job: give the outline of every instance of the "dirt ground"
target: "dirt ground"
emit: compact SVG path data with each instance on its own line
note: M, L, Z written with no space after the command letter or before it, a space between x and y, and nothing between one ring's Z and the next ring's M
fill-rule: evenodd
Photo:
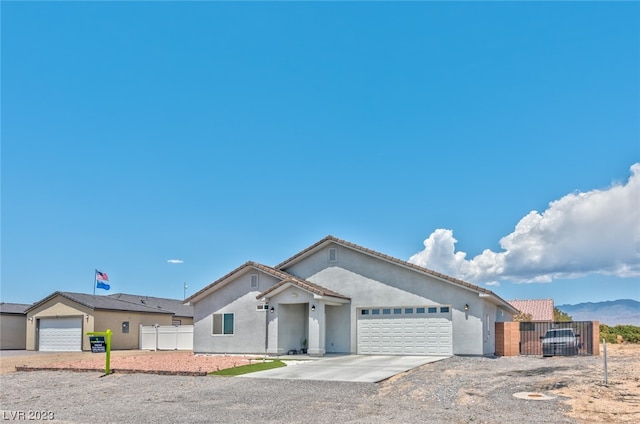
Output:
M583 423L640 423L640 344L607 345L607 358L608 384L604 385L604 359L601 345L601 356L603 360L580 371L574 371L559 378L551 378L549 382L549 388L558 387L550 392L570 398L566 401L572 408L569 415Z
M601 356L584 358L584 366L564 367L564 371L550 375L535 389L563 397L571 408L569 415L582 423L632 423L640 422L640 345L626 344L622 345L608 345L608 384L604 385L604 358L601 351ZM121 369L172 371L210 371L251 363L252 357L213 355L194 355L190 352L114 351L111 355L111 368L116 370ZM85 352L73 352L0 357L0 373L15 372L15 366L66 368L104 369L104 355ZM549 361L562 361L564 358L548 358ZM388 382L393 386L393 378ZM394 390L391 386L384 390Z

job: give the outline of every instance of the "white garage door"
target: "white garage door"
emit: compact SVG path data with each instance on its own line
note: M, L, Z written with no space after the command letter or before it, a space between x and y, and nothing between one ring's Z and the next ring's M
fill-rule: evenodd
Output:
M82 337L82 318L53 318L51 319L40 319L39 332L39 351L81 351Z
M449 356L453 355L451 309L447 306L422 306L418 307L364 308L358 311L357 329L358 347L358 354L401 355L428 355Z

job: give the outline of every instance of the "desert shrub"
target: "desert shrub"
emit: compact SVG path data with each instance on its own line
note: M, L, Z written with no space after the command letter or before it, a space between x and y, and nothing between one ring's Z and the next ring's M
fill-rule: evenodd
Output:
M529 313L526 313L521 311L516 315L514 316L513 320L519 322L528 322L532 321L533 316Z
M568 314L560 310L556 307L555 306L553 311L554 317L554 322L569 322L573 320L571 316Z
M619 335L623 338L625 342L634 343L640 343L640 326L626 325L608 326L604 324L600 324L600 339L605 339L607 343L618 343L617 335Z

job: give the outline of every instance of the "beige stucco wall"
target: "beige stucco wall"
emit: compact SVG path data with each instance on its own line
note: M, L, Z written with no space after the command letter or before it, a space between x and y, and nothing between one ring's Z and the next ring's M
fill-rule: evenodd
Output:
M93 331L93 310L61 296L56 296L34 309L28 312L27 316L26 347L27 350L36 350L37 346L37 324L39 319L48 318L77 317L82 317L83 334L89 331ZM82 350L90 350L88 337L84 337L82 345Z
M140 325L171 325L172 319L172 315L168 314L154 314L133 312L121 311L95 311L95 322L94 331L105 331L110 328L112 332L112 350L122 350L139 349L139 329ZM129 322L129 332L124 334L123 330L123 322Z
M194 323L193 317L186 317L176 316L172 319L175 320L180 321L180 324L178 325L193 325L193 321Z
M139 349L139 325L171 325L173 316L169 314L163 314L121 311L94 310L79 304L61 296L56 296L28 313L26 321L26 350L37 350L37 323L39 319L47 318L82 317L82 331L83 335L82 350L89 351L90 347L88 332L112 330L112 350L119 350ZM123 333L122 326L123 322L129 322L129 333ZM193 322L186 323L187 319L180 318L184 326Z
M6 350L10 349L21 350L26 348L26 326L27 320L25 315L13 314L2 314L0 317L0 349Z

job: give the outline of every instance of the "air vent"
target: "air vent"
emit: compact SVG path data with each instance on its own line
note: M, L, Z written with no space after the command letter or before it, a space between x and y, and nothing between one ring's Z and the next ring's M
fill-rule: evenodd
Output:
M337 249L335 248L329 248L328 251L328 261L331 262L336 262L337 260Z

